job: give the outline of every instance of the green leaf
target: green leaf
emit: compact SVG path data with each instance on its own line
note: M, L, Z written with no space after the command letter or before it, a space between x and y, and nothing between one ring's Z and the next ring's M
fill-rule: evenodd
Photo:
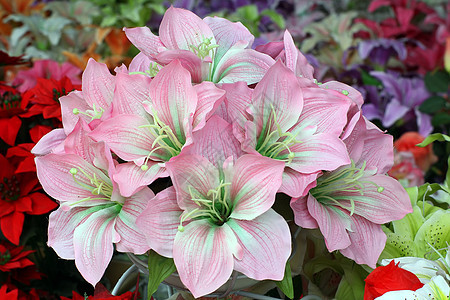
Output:
M259 16L259 14L258 9L256 5L245 5L247 6L243 6L237 9L237 13L242 16L243 19L246 20L250 21L254 21L258 20Z
M152 250L149 251L148 260L149 277L148 282L148 300L155 293L162 281L166 279L171 274L176 271L176 267L172 258L168 258L161 256Z
M415 238L414 243L418 246L419 253L422 257L428 253L433 253L432 249L430 245L437 249L443 248L447 246L448 241L450 241L450 210L445 210L439 209L433 213L430 217L420 228Z
M101 23L100 26L103 27L107 27L112 26L116 23L117 19L117 16L115 15L107 15L107 16L103 18Z
M437 71L435 72L430 72L426 74L424 80L425 80L425 84L428 90L432 92L446 92L449 90L450 76L447 72L443 71Z
M393 226L395 234L396 233L404 236L408 239L412 241L414 238L420 227L424 223L424 219L422 213L419 207L415 205L413 213L408 214L402 219L393 222Z
M271 9L266 9L261 12L262 17L263 16L267 16L281 29L285 28L285 21L283 16L275 11Z
M450 136L444 134L438 133L434 133L436 134L432 134L425 138L425 139L422 143L418 144L417 145L417 146L422 147L424 147L430 144L435 141L445 141L450 142Z
M415 187L409 187L405 188L409 196L411 203L412 206L415 206L417 202L418 198L418 187L414 186Z
M358 267L361 268L360 266L353 268L345 264L344 269L344 274L336 292L335 299L340 300L359 300L364 298L364 293L365 283L362 275L362 271L358 272Z
M379 86L383 84L379 81L379 80L372 76L367 72L363 70L361 72L363 84L366 85Z
M432 96L424 101L419 107L420 111L428 114L432 114L437 112L440 110L445 107L446 101L445 99L439 96Z
M292 277L291 270L289 262L288 263L287 261L285 270L284 277L282 281L276 281L276 284L280 289L289 299L293 299L294 297L294 291Z

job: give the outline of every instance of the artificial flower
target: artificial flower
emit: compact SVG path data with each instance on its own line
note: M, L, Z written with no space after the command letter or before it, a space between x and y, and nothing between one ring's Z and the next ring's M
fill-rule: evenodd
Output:
M304 228L319 228L324 236L327 248L330 252L338 250L344 255L354 260L359 264L366 264L374 268L385 245L386 237L380 225L395 220L401 219L408 213L412 212L411 204L407 193L398 181L384 174L391 168L393 160L392 137L384 134L377 128L361 117L351 133L344 139L352 162L331 172L325 172L317 179L316 186L309 190L309 194L299 198L292 199L291 206L294 211L296 224Z
M35 61L32 68L28 70L23 70L18 72L13 82L13 86L18 86L18 90L21 92L24 92L36 85L38 78L46 79L50 79L61 80L65 76L69 78L72 84L77 85L81 83L79 77L81 70L69 63L58 64L60 63L50 60L39 60Z
M402 120L405 124L406 128L416 129L421 135L426 136L432 132L433 128L431 124L431 117L428 115L419 111L419 107L430 95L425 86L423 79L417 77L409 78L401 77L395 73L387 73L379 71L373 71L369 74L382 82L382 89L367 94L366 101L362 108L364 115L370 120L376 119L381 120L383 126L387 128L393 126L397 120Z
M148 27L125 28L126 35L134 45L154 62L160 65L165 65L176 59L180 61L184 67L190 71L193 82L211 81L217 83L227 83L241 81L251 84L258 82L274 62L272 58L265 54L249 49L254 39L253 35L240 23L233 23L225 19L217 17L207 17L203 20L190 11L179 8L170 7L164 15L159 30L159 37L154 35Z
M394 151L394 164L390 170L388 171L388 175L398 180L405 188L408 187L420 186L420 185L424 184L424 171L417 167L414 158L413 154L411 152L401 151L402 152Z
M2 183L0 183L0 224L3 235L14 244L18 245L22 230L24 219L24 213L34 215L38 215L46 213L56 208L57 204L45 195L35 191L39 186L38 181L35 174L29 172L16 174L17 167L13 165L2 155L0 155L0 160L2 167L0 170L0 179Z
M95 286L95 288L94 295L88 296L82 296L77 293L74 291L72 291L72 298L69 298L61 296L61 300L133 300L137 299L138 292L137 288L135 292L130 292L130 291L123 293L124 294L114 296L100 283Z
M0 241L0 271L5 272L9 272L14 269L23 268L34 265L34 264L27 256L35 251L32 250L24 251L23 252L24 246L17 247L13 245L6 241Z
M22 98L21 107L24 108L29 108L20 116L25 118L41 114L46 119L55 118L61 121L61 109L59 99L72 91L81 89L81 85L74 85L69 78L64 76L61 80L38 78L35 86L24 93Z
M285 163L285 171L283 175L283 183L279 191L294 197L303 196L306 188L315 181L320 171L325 170L331 171L350 162L344 143L339 138L347 121L347 113L351 103L350 99L342 94L331 89L320 88L307 78L300 79L280 61L276 61L253 91L241 83L230 84L221 86L227 91L225 103L229 117L233 122L234 130L236 137L241 143L243 151L250 153L268 157Z
M175 60L166 66L152 79L140 74L122 74L118 75L116 91L114 97L114 106L113 116L97 126L91 135L95 140L106 142L113 152L129 163L118 165L118 173L115 178L124 196L128 196L158 178L167 176L163 163L180 154L186 147L192 143L192 133L204 127L206 121L223 99L224 91L218 88L213 83L207 82L192 86L190 73L184 69L179 61Z
M15 142L18 132L22 124L22 122L18 116L25 111L21 108L21 104L22 98L20 92L14 88L0 81L0 138L6 143L11 146L13 146Z
M383 66L387 63L391 56L396 56L400 60L404 60L407 54L406 49L403 43L397 40L381 38L376 40L369 40L361 41L358 46L358 52L361 58L364 59L368 58L376 64Z
M144 237L136 228L135 219L154 195L152 191L146 187L129 197L122 197L115 181L111 179L116 172L116 163L112 158L109 148L102 142L96 143L88 136L90 129L86 123L80 119L72 133L68 135L64 143L64 153L53 153L36 157L37 175L45 191L60 202L61 207L50 215L48 234L48 245L52 247L61 258L68 259L75 259L76 266L85 279L94 286L101 278L112 257L115 243L117 251L143 254L148 250Z
M425 300L432 299L441 300L445 300L449 299L450 291L450 286L448 282L441 276L434 276L431 281L426 284L421 288L414 290L400 290L387 292L380 297L374 298L377 300L394 300L398 299L413 300Z
M174 186L159 193L149 203L136 222L146 236L150 247L163 256L173 257L180 279L196 298L213 292L227 281L234 270L256 280L270 279L279 281L283 278L285 265L291 251L291 237L286 221L271 208L275 200L275 195L281 183L284 166L283 162L256 155L245 154L237 159L235 163L230 159L226 160L223 166L217 167L204 157L197 155L182 155L170 160L166 165Z
M422 135L417 132L406 132L398 139L394 142L394 146L398 152L410 152L414 157L415 162L420 168L424 173L429 169L431 165L437 162L438 158L434 153L431 144L425 147L418 147L417 144L420 144L425 139Z
M386 266L380 266L371 272L365 280L364 300L373 300L386 293L391 291L402 290L412 290L414 291L423 287L423 284L415 274L400 267L393 260Z

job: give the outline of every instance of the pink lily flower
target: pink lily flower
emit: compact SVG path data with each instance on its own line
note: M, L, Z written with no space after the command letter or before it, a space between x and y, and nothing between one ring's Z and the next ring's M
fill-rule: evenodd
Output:
M351 101L341 93L335 91L310 86L311 81L305 78L299 80L281 61L277 61L269 70L253 91L240 83L221 86L227 91L226 101L227 113L233 123L235 136L241 143L244 152L265 156L285 163L285 170L283 174L283 183L279 191L294 197L303 196L307 191L307 187L314 183L319 173L323 170L331 171L350 162L345 145L340 138L343 129L347 122L347 114Z
M285 163L260 156L245 154L237 159L234 165L231 159L227 159L221 168L214 166L207 158L197 155L182 155L172 159L166 165L174 186L157 194L138 218L137 223L146 236L149 246L162 256L173 257L180 279L196 298L213 292L227 281L234 270L242 273L251 278L258 280L268 279L279 280L283 279L285 264L291 252L291 235L286 221L271 208L275 200L275 195L281 183Z
M91 134L93 140L106 142L112 151L128 163L119 164L114 179L119 185L121 191L124 196L130 196L143 187L148 185L158 178L167 176L164 164L173 157L178 155L188 146L192 143L192 133L204 127L206 122L223 99L225 92L210 82L205 82L192 86L190 73L183 67L179 61L175 60L166 66L152 79L140 74L121 74L117 75L116 90L114 96L112 117L104 121L95 128Z
M190 11L179 8L170 7L166 12L162 20L159 31L159 37L154 35L148 27L126 28L124 30L129 40L154 63L148 64L145 73L151 76L159 69L158 65L164 66L177 58L191 74L193 82L211 81L215 83L228 83L240 81L244 81L248 84L256 83L261 79L267 70L275 61L268 55L250 49L254 37L240 22L234 23L219 17L207 17L203 20ZM138 57L138 61L132 65L141 65L142 57Z
M117 251L144 254L149 248L145 242L145 238L136 227L135 221L138 215L145 207L154 194L149 188L142 189L137 193L129 197L122 197L115 181L111 178L116 172L115 166L117 162L112 159L110 150L103 142L97 143L88 137L89 127L84 121L80 120L64 142L65 151L61 153L51 153L35 158L38 177L46 193L59 201L61 206L49 216L48 245L53 248L62 259L74 259L78 269L85 279L94 286L99 282L107 267L112 257L115 243Z
M407 213L411 213L412 209L408 194L399 182L384 174L392 167L393 159L393 147L392 136L383 133L371 123L361 116L353 130L344 141L347 146L352 162L331 172L326 172L317 179L317 186L309 190L308 194L302 197L292 199L291 206L295 215L295 222L300 226L306 228L319 228L324 236L326 245L330 252L338 250L344 255L354 260L359 264L366 264L375 269L378 258L385 246L386 236L379 225L403 218Z

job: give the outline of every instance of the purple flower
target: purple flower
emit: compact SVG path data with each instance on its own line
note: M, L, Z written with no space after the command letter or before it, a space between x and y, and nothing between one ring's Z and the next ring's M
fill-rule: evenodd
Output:
M374 86L365 86L366 104L362 107L363 113L369 120L377 119L381 120L383 127L391 127L395 122L401 119L404 121L406 127L413 125L417 125L418 130L421 135L426 136L432 132L433 128L431 124L430 116L419 111L418 108L430 95L425 86L423 79L418 77L408 78L401 77L394 73L388 73L377 71L373 71L369 74L381 81L382 85L381 89Z
M407 52L405 47L403 43L397 40L387 39L382 38L382 39L362 41L359 45L358 50L359 55L363 59L369 58L373 62L380 65L385 65L388 61L391 56L395 55L401 60L406 59Z

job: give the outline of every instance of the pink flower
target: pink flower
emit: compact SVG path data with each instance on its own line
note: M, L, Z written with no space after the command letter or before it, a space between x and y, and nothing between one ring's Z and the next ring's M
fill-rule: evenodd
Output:
M118 165L118 172L115 178L124 196L129 196L141 188L151 183L157 178L167 176L164 165L165 162L178 155L192 142L192 133L204 127L206 121L223 99L224 91L218 88L212 82L205 82L192 86L190 73L176 60L165 67L152 79L140 74L121 74L117 75L116 91L114 96L112 117L98 125L91 135L95 140L106 142L113 152L128 163Z
M366 264L374 268L378 258L385 246L386 237L381 228L380 224L403 218L406 214L412 212L412 208L408 195L400 183L385 174L391 167L393 160L393 152L392 137L384 134L372 124L361 117L349 136L344 140L351 158L351 163L330 172L326 172L317 179L317 186L309 190L309 194L299 198L292 199L291 206L294 211L296 224L305 228L319 228L324 236L326 245L330 252L338 250L344 255L354 260L359 264Z
M159 37L154 35L148 27L126 28L124 29L127 36L134 45L147 56L151 64L144 68L151 77L158 69L157 65L164 66L176 59L191 73L193 82L211 81L217 83L227 83L241 81L251 84L258 82L274 61L270 56L250 49L254 39L253 35L240 23L233 23L225 19L217 17L207 17L203 20L190 11L179 8L170 7L166 12L162 20L159 31ZM140 55L138 58L141 63L143 59Z
M280 61L276 61L253 91L241 83L225 84L221 87L227 91L225 103L228 119L233 122L235 136L241 142L243 151L284 162L285 168L283 175L283 183L279 191L294 197L303 196L308 186L314 183L320 171L325 170L330 171L349 163L348 153L343 142L339 137L347 121L347 112L352 102L349 98L336 91L319 88L311 81L305 78L299 78Z
M102 142L97 143L88 137L89 127L84 121L80 120L65 140L63 153L51 153L35 158L38 177L45 191L60 202L61 207L50 215L48 234L48 245L52 247L62 259L74 259L78 269L85 279L94 286L101 278L112 257L114 250L113 243L118 251L139 254L145 253L149 248L145 242L145 238L137 229L135 222L138 214L143 210L147 203L155 194L148 188L143 188L137 193L128 197L122 197L116 183L112 178L116 171L116 163L112 158L109 148Z
M284 166L283 162L270 159L265 157L247 154L238 158L234 165L230 158L219 169L207 159L198 155L182 155L172 159L166 166L174 186L157 194L137 220L137 224L145 234L150 247L162 255L173 258L181 280L196 298L213 292L227 281L234 270L242 273L251 278L258 280L268 279L279 280L283 278L285 265L291 251L291 241L290 232L286 221L271 208L275 200L275 195L281 183Z

